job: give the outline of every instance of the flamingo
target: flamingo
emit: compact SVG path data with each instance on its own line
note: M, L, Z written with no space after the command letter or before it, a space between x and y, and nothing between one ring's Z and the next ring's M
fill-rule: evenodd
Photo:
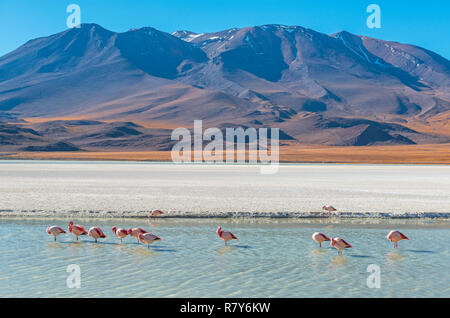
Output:
M397 248L398 242L404 239L409 240L405 235L400 232L396 230L391 230L387 236L387 239L394 243L394 248Z
M143 244L147 244L148 248L153 242L162 240L161 238L157 237L157 236L150 233L140 233L138 234L138 238Z
M156 217L160 215L165 214L163 211L159 210L154 210L150 213L149 218L152 217Z
M46 230L46 231L49 235L53 235L54 237L54 241L56 241L56 237L61 234L66 234L66 233L61 227L57 226L49 226Z
M97 227L91 227L88 232L88 235L94 238L95 239L95 243L97 243L97 239L100 238L106 238L106 236L103 232L100 227L96 226Z
M346 248L352 248L352 246L346 242L346 241L341 238L337 237L338 238L331 238L330 245L338 250L338 255L342 255L342 251Z
M325 241L330 241L330 240L325 234L318 232L316 232L312 234L312 239L318 243L319 243L319 247L321 247L321 243Z
M221 239L225 241L225 245L227 245L227 242L233 239L236 239L237 241L237 237L234 236L231 232L222 230L223 229L219 226L216 232Z
M129 235L137 239L137 243L139 244L139 234L143 234L147 233L147 231L141 228L135 228L131 229L128 229L128 235Z
M337 211L337 209L330 205L328 206L323 206L322 209L326 211L331 212Z
M69 232L76 237L77 242L78 240L78 236L83 235L87 235L88 233L84 228L83 226L79 225L74 225L73 221L70 221L68 227Z
M112 227L112 230L115 235L120 239L120 240L122 244L122 239L128 235L128 231L125 229L121 228L117 229L114 225L114 227Z

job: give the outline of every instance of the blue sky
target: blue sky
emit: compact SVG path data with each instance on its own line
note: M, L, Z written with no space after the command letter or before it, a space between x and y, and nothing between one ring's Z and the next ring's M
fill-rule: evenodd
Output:
M170 32L181 29L197 32L211 32L229 28L268 24L298 25L329 34L343 30L358 34L422 46L450 59L450 0L429 0L425 1L409 0L374 0L368 1L350 0L208 0L72 0L0 0L0 56L16 48L31 39L56 33L66 29L66 7L73 2L81 7L81 19L83 23L97 23L110 30L121 32L133 28L151 26L163 31ZM366 9L371 2L381 6L381 29L369 29L366 25L367 14Z

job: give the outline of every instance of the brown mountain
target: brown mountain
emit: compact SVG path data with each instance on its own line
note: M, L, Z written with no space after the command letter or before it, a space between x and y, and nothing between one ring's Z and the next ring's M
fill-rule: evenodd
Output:
M0 151L42 151L105 150L163 150L171 148L170 131L178 126L191 127L195 119L202 119L205 126L279 127L291 143L344 146L428 144L450 142L450 131L447 124L450 116L450 62L443 57L419 47L354 35L347 32L328 35L297 26L267 25L200 34L187 31L178 31L170 34L151 28L143 28L120 33L112 32L94 24L84 24L78 29L72 29L47 37L32 40L0 59Z

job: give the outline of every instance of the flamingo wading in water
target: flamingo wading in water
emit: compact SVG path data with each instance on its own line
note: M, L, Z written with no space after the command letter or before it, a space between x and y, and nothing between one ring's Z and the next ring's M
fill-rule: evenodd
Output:
M237 241L237 237L234 236L231 232L222 230L223 229L219 226L216 232L221 239L225 241L225 245L227 245L227 242L231 240L236 239Z
M319 247L321 247L321 243L325 241L330 241L330 239L324 234L319 232L315 232L312 236L312 239L318 243L319 243Z
M157 236L150 233L139 233L138 238L143 244L147 244L148 249L149 247L153 242L157 241L161 241L162 239L158 237Z
M103 232L100 227L96 226L95 227L91 227L88 232L88 235L94 238L95 239L95 243L97 243L97 239L100 238L106 238L106 236Z
M337 237L339 238L331 238L330 241L330 245L338 250L338 255L342 255L342 251L346 248L352 248L352 246L346 242L346 241L341 238Z
M408 240L410 239L405 236L405 235L400 232L396 230L391 230L387 236L387 239L394 243L394 248L397 248L399 240L400 241L405 239Z
M159 210L154 210L150 213L149 218L154 217L156 217L160 215L165 214L163 211Z
M137 239L137 244L139 244L139 234L143 233L141 234L147 233L147 231L141 228L133 228L128 230L128 235L129 235Z
M68 227L69 232L76 237L77 242L78 240L78 236L83 235L87 235L88 233L84 228L83 226L79 225L74 225L73 221L70 221Z
M115 226L111 228L113 229L112 230L115 235L116 235L120 240L122 244L122 239L126 237L128 235L128 231L125 229L121 228L117 229Z
M66 234L66 233L61 227L57 226L49 226L46 230L46 231L49 235L53 235L54 237L54 241L56 241L56 237L61 234Z
M330 205L328 206L323 206L322 209L326 211L331 212L337 211L337 209Z

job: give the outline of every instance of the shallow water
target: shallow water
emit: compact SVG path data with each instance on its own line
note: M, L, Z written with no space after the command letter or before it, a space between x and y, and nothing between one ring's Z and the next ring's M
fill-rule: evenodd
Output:
M300 212L320 212L323 205L331 204L341 212L353 212L364 213L379 212L395 214L402 213L450 213L450 165L358 165L310 164L280 165L278 173L271 175L261 175L259 166L227 165L180 165L165 163L46 161L0 161L0 213L59 215L65 213L117 215L137 215L153 209L161 209L172 215L219 215L232 212L265 213L285 214Z
M59 236L57 243L44 231L49 224L67 228L68 219L18 219L0 218L0 297L450 297L450 255L448 242L450 238L450 223L446 221L387 221L387 225L380 221L363 221L333 222L312 220L184 219L163 219L154 221L125 219L83 219L74 221L86 227L100 225L108 237L95 245L90 237L82 237L78 244L70 234ZM136 244L135 238L127 237L121 245L111 232L113 224L126 228L140 226L161 237L163 241L154 243L150 249ZM320 250L310 237L316 231L344 238L353 245L353 249L346 249L342 258L327 244ZM81 270L81 288L67 288L67 266L71 264L78 264ZM371 264L379 265L381 272L381 289L368 288L366 282L369 275L366 268ZM239 239L226 247L214 232L218 224L233 232ZM399 229L411 239L400 242L396 251L385 237L391 228Z

